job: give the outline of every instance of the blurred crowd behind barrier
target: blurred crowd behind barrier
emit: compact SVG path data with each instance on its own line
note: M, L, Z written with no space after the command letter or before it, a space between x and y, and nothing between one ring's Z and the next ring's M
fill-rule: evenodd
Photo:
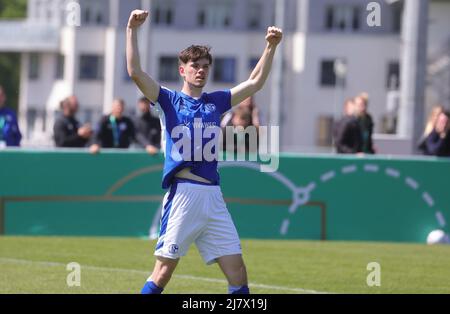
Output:
M278 22L283 26L286 38L280 50L282 73L279 82L269 81L266 88L252 99L224 117L223 125L267 125L272 119L274 107L279 117L281 150L287 152L313 153L402 154L422 153L428 155L447 156L447 129L444 116L439 119L436 132L426 131L430 138L417 141L412 134L399 133L401 119L402 89L407 83L415 86L409 90L426 90L422 100L418 97L425 118L408 115L407 120L416 119L414 133L426 123L425 117L437 106L450 110L450 1L424 0L426 10L419 10L406 1L389 1L349 0L344 2L300 0L199 1L187 0L117 1L21 0L14 2L0 0L0 84L6 87L2 89L0 146L19 145L30 148L87 145L92 153L98 152L102 147L141 148L152 154L162 149L156 114L151 108L148 113L139 105L141 96L126 73L125 60L124 28L130 11L137 7L151 10L151 19L142 30L140 46L144 67L163 85L173 89L179 88L180 82L177 66L177 53L196 40L213 47L214 63L211 80L208 85L210 90L229 88L246 79L263 48L265 27L275 22L274 12L283 4L284 9ZM425 72L411 82L404 80L405 49L413 55L408 60L416 60L419 71L421 53L425 52ZM411 41L414 31L408 20L425 27L426 35ZM249 149L245 137L236 135L236 149ZM75 97L78 105L74 113L69 114L65 104ZM274 87L280 91L279 106L272 106ZM350 103L354 103L356 113L348 114ZM120 132L119 124L126 127L126 132ZM401 46L406 37L408 46ZM416 52L414 43L422 49ZM342 116L341 106L347 106ZM425 14L426 25L421 25ZM5 109L7 104L13 111Z

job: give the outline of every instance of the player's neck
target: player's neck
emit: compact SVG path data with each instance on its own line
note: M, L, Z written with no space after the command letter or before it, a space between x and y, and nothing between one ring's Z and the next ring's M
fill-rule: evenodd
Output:
M201 97L202 92L203 88L196 87L192 85L185 82L181 91L184 94L193 98L197 98Z

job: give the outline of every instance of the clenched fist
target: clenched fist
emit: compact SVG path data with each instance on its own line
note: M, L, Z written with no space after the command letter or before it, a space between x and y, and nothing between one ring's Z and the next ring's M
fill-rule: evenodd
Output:
M149 13L148 11L138 10L134 10L133 12L132 10L128 23L128 28L136 28L142 25L148 17Z
M276 46L281 42L283 34L282 29L271 26L272 27L268 27L267 31L266 40L270 45L272 45Z

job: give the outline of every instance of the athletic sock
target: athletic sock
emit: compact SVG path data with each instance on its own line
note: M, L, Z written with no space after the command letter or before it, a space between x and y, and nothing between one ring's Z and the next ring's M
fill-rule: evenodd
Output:
M160 294L162 293L164 289L159 287L152 281L147 281L141 291L141 294Z
M242 286L229 286L228 288L229 294L250 294L249 288L248 285L244 285Z

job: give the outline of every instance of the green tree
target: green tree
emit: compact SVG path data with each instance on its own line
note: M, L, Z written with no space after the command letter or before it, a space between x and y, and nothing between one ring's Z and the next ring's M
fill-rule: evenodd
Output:
M17 110L19 92L20 78L20 54L16 53L0 53L0 85L2 85L8 98L7 103L8 105ZM26 18L27 0L0 0L0 21L3 19L19 19Z
M27 0L0 0L0 18L14 19L19 18L26 18Z

